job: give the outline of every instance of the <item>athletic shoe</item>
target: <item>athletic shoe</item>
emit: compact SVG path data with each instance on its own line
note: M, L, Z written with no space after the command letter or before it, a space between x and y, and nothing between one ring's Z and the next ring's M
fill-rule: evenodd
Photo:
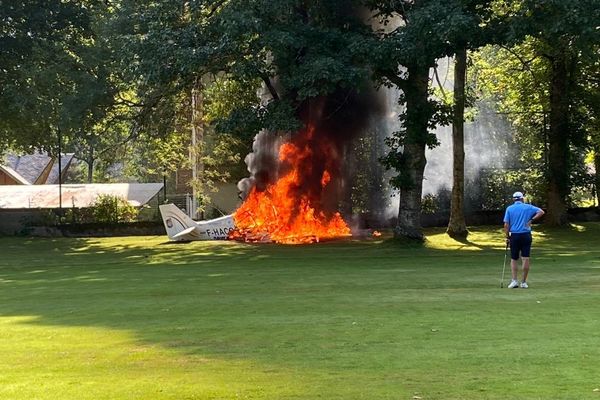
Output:
M522 282L520 286L522 288L526 289L528 288L528 284L526 282Z
M519 286L519 285L518 281L514 280L512 280L510 284L509 283L508 288L518 288Z

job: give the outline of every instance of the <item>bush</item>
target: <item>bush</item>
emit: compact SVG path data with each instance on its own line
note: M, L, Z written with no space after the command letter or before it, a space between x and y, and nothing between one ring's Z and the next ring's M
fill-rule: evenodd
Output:
M123 198L112 195L99 195L92 206L92 211L95 222L106 223L131 222L135 221L139 212L137 208L131 205Z
M437 196L432 194L428 194L424 196L423 196L421 204L421 212L424 214L433 214L437 212L438 210Z

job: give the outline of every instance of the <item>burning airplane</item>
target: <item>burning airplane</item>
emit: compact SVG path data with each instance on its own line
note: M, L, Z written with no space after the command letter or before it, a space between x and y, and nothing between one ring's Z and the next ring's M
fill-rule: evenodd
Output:
M282 171L273 183L267 184L263 191L253 186L243 203L233 214L206 221L194 221L174 205L161 205L160 209L169 239L178 241L231 239L248 242L272 242L288 244L313 243L323 240L351 236L351 230L338 212L326 212L322 202L323 191L327 191L332 179L330 169L327 162L320 164L314 162L315 152L311 145L314 140L314 128L307 128L290 141L280 145L278 159ZM312 175L317 185L307 185L304 181L307 175Z
M293 134L281 134L263 131L255 137L252 153L247 156L246 161L251 176L241 181L238 186L245 200L233 214L212 220L197 222L188 217L174 206L161 206L161 212L170 240L202 240L229 239L247 242L271 242L288 244L311 243L332 239L351 236L351 231L338 210L343 199L350 199L351 187L345 179L352 173L345 161L351 149L350 142L367 124L369 114L379 106L372 97L346 92L341 92L334 96L316 98L306 103L299 113L299 118L305 122L304 128Z

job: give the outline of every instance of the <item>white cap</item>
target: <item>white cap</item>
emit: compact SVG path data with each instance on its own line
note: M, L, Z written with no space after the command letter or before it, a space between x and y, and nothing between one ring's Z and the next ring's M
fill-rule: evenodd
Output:
M520 199L524 197L523 193L518 191L514 193L512 197L514 198L512 199Z

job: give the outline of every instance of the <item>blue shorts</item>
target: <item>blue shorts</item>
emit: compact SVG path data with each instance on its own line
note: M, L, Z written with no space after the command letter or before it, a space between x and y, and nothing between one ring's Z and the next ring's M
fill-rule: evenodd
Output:
M532 241L532 236L530 232L525 233L511 233L510 238L511 259L518 260L519 258L519 253L523 257L530 257L530 253Z

